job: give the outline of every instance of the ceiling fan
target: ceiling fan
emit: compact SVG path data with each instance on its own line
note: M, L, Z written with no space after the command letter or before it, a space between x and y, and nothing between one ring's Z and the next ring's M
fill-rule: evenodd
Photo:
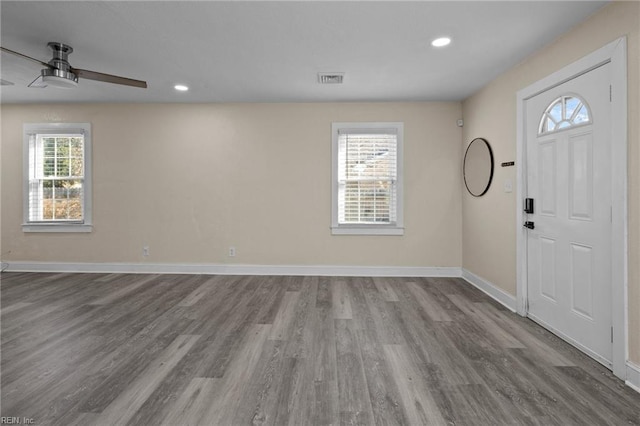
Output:
M26 55L0 46L0 50L32 61L47 67L41 70L41 74L28 86L42 88L48 86L62 88L72 88L77 87L80 78L110 83L142 88L147 88L147 82L93 71L74 68L68 63L68 55L72 53L73 49L71 46L57 42L50 42L46 45L52 50L53 58L48 62L44 62Z

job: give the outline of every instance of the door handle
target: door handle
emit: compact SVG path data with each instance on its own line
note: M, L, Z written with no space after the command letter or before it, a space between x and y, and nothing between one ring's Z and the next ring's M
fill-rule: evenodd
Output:
M530 221L526 221L525 223L524 221L524 227L528 228L529 229L534 229L535 227L534 222Z

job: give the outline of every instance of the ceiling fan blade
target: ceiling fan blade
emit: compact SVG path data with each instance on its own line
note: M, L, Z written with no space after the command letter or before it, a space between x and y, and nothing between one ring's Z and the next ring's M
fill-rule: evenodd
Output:
M49 64L47 63L23 54L0 46L0 50L4 52L18 56L28 60L30 60L44 66L51 68L54 68Z
M47 85L43 80L43 79L42 75L40 75L27 86L30 88L43 88L47 87Z
M142 88L147 88L147 83L144 81L138 80L92 71L80 69L72 68L71 70L78 78L82 78L92 80L110 83L130 86Z

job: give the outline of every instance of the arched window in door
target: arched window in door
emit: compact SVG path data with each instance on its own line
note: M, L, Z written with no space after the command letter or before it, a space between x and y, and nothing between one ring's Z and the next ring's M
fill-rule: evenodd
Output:
M592 123L591 113L588 106L584 100L578 96L573 94L560 96L560 97L551 102L543 114L540 123L538 133L540 135L546 134L568 129L574 127Z

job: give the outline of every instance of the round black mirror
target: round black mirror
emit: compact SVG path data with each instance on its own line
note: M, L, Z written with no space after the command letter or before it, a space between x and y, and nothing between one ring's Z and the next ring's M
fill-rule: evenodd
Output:
M465 154L463 168L464 179L465 185L470 194L476 197L484 195L490 187L493 175L494 167L494 163L492 151L488 142L482 138L475 138L468 146Z

